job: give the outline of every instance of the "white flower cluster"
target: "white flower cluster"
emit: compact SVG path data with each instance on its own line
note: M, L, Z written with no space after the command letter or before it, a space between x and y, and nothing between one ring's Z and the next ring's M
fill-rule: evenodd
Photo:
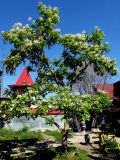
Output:
M34 44L38 44L40 42L38 40L34 40L33 42Z
M31 40L27 39L25 41L25 45L27 46L31 46L33 44Z
M82 40L85 41L86 37L85 34L79 34L81 33L74 35Z
M89 94L82 94L81 96L82 98L87 97L85 98L90 97L92 96Z
M29 17L28 20L30 23L32 21L32 17Z
M21 98L22 96L21 95L17 95L17 98Z
M58 8L56 7L54 7L53 10L58 10Z
M13 25L13 29L18 29L22 28L22 23L18 23L20 22L16 23Z
M28 23L27 25L26 23L25 27L29 27Z
M98 51L99 50L99 46L98 45L94 45L95 49L95 51Z
M108 63L106 62L110 63L111 61L110 57L106 57L105 55L102 55L102 61Z
M87 47L88 49L89 44L86 42L85 41L82 45L82 47L86 49Z
M103 94L107 93L103 90L99 89L96 91L99 93L103 93Z
M59 30L61 29L57 28L55 29L54 30L54 31L59 32L61 31Z
M32 17L29 17L28 20L30 23L35 24L35 20L32 19Z
M28 46L32 46L34 44L39 44L40 41L38 40L32 40L34 41L27 39L25 41L25 45Z
M37 19L42 20L43 18L41 16Z
M76 34L65 34L66 37L69 37L67 36L72 37L78 37L80 39L78 40L85 41L86 40L86 36L85 33L80 34L80 33Z

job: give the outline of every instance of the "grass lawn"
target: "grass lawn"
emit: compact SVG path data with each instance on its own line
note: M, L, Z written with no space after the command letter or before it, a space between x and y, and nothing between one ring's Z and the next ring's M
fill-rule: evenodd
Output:
M27 160L35 160L39 159L44 160L90 160L90 158L88 157L86 152L77 148L73 147L67 147L69 148L65 151L63 151L61 147L57 147L55 148L50 146L45 142L44 142L40 140L44 140L44 135L48 134L46 135L53 136L57 142L61 140L61 134L57 131L50 131L48 130L44 133L39 132L41 131L29 131L27 127L24 127L24 128L18 131L9 130L4 128L0 129L0 149L1 147L0 154L0 159L11 159L18 160L16 159ZM16 141L18 143L14 143L10 140L18 140L18 142ZM37 140L33 142L34 139L36 139ZM71 136L70 133L69 136Z
M30 130L26 127L25 127L20 130L16 131L9 129L1 128L0 131L0 140L15 140L16 138L16 140L31 139L35 139L42 140L43 138L42 133L40 131L34 132L36 131L28 131Z
M50 130L46 130L44 133L47 135L54 137L56 141L61 142L61 133L57 130L52 131ZM72 137L72 133L71 135L72 131L70 129L68 133L68 138L71 138Z

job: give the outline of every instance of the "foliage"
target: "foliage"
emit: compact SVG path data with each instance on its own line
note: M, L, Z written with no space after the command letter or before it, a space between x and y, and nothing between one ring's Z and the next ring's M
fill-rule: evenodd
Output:
M109 107L111 105L111 101L109 97L104 93L100 92L94 95L85 94L83 95L77 95L70 91L69 88L65 87L58 87L53 85L53 87L55 94L52 95L48 98L43 98L43 97L39 95L39 91L38 91L33 88L29 88L24 94L15 96L14 95L10 96L7 102L3 104L1 104L1 112L0 114L3 119L8 121L8 120L12 118L17 117L25 116L29 118L32 117L33 119L39 116L40 116L46 119L49 124L54 125L52 124L57 125L54 120L52 116L48 116L49 106L51 106L59 110L64 110L64 112L63 119L70 120L68 119L74 117L78 116L82 118L80 119L87 120L88 120L90 115L90 111L93 110L97 109L98 112L101 112L103 108ZM31 105L36 105L36 111L33 113L30 108ZM61 132L61 129L57 126L60 130Z
M38 61L41 62L41 64L39 64L39 67L45 64L42 64L48 62L47 58L42 54L44 54L44 50L47 46L48 48L50 47L57 42L60 36L59 30L55 29L53 29L59 21L58 10L57 8L46 7L46 6L41 3L38 4L39 17L35 20L31 20L29 26L28 24L24 26L20 23L18 23L14 24L12 29L10 31L6 32L2 32L2 34L4 42L9 42L7 43L13 44L14 48L12 49L11 50L11 54L5 61L6 67L6 71L9 71L11 74L14 70L21 62L26 60L27 58L30 62L30 63L35 65L36 67ZM30 17L29 20L31 19Z
M101 142L100 153L103 154L104 157L117 157L119 153L120 149L119 150L118 143L117 144L116 140L113 140L107 139Z
M67 88L58 88L57 86L56 90L54 89L56 91L56 95L51 96L48 101L50 105L54 107L58 107L58 109L63 110L64 110L65 113L64 118L66 120L73 117L80 117L81 114L81 120L88 120L90 115L91 114L89 114L91 110L95 110L97 107L97 111L100 112L102 111L102 109L107 107L111 105L111 101L109 97L104 93L102 93L100 92L94 95L85 94L83 95L77 95L72 92Z

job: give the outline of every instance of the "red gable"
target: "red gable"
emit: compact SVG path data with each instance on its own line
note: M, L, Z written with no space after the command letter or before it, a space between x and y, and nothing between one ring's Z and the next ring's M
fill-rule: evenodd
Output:
M30 72L28 72L26 67L24 67L24 68L16 83L16 85L32 85L33 83L32 79L29 73Z
M7 86L14 88L12 87L23 86L28 86L33 84L32 78L31 77L29 73L30 72L28 72L26 67L24 67L24 68L16 83L17 84L12 84Z
M92 87L96 90L94 91L101 90L102 90L106 92L107 95L108 93L108 97L109 95L112 99L114 95L114 89L113 84L97 84Z

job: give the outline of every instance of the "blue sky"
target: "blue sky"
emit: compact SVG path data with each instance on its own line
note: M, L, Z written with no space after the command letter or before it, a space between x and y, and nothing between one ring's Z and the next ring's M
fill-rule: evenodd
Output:
M120 15L120 0L41 0L44 4L52 6L56 6L59 8L60 12L60 22L58 25L59 29L60 28L63 35L66 33L79 33L83 31L84 30L88 32L89 33L91 33L95 26L97 26L101 28L104 32L106 36L105 37L105 41L107 41L111 42L111 43L110 47L111 51L108 55L110 57L116 59L117 63L117 66L120 70L120 19L119 21ZM0 3L0 31L6 31L10 30L13 24L17 22L22 22L20 23L27 24L28 22L28 17L32 17L34 19L38 14L36 7L37 9L38 0L1 0ZM4 87L6 87L8 83L9 84L15 83L19 75L23 68L23 66L21 66L17 69L16 74L12 76L4 74ZM5 55L9 55L9 45L4 45L0 36L0 56L1 60L4 53ZM55 55L60 54L60 49L57 45L51 53ZM118 80L120 80L120 74L118 74L118 75L112 78L112 82L114 82Z

